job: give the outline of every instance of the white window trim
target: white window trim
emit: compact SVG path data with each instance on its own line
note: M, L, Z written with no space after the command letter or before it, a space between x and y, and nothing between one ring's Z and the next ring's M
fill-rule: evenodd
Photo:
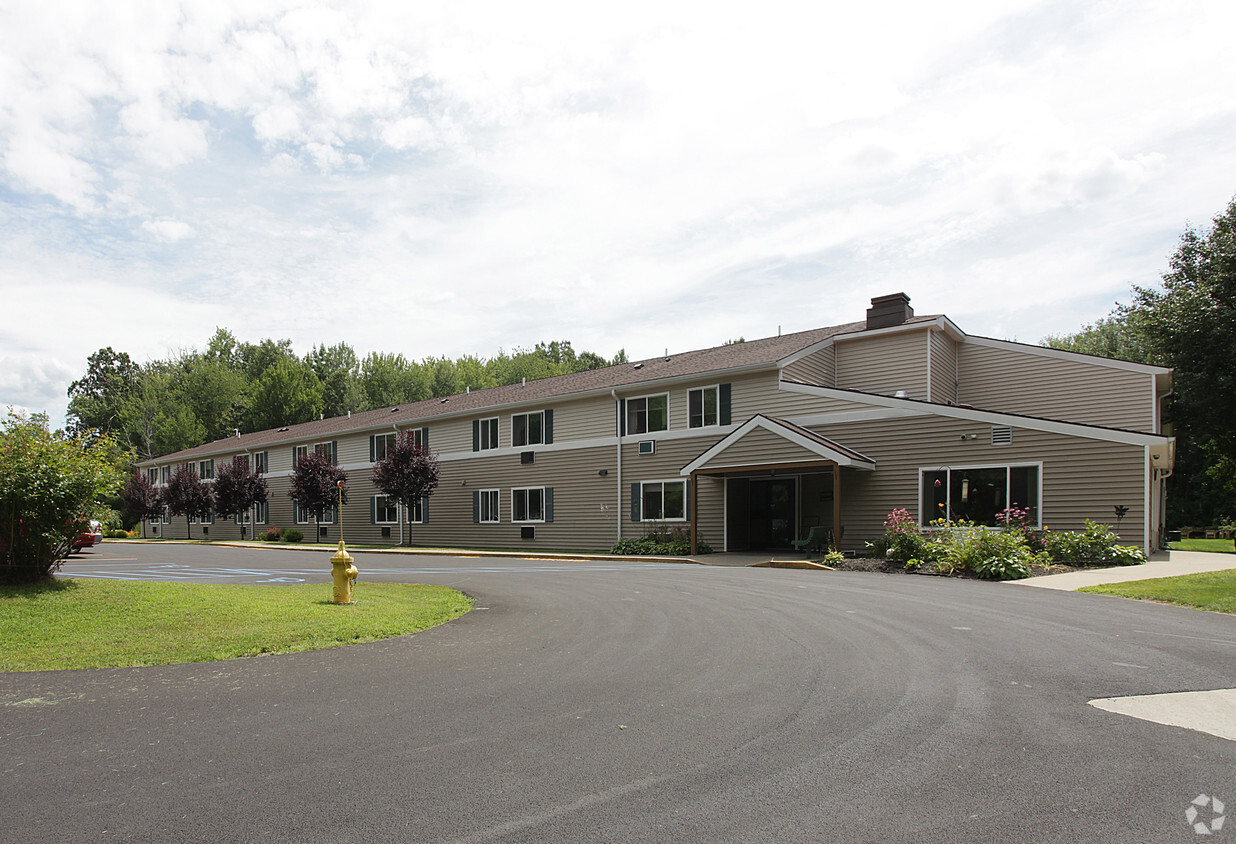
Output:
M293 465L293 470L302 457L307 457L311 446L305 445L298 445L293 447L294 456Z
M306 525L311 523L313 515L298 503L294 501L293 514L294 523L298 525Z
M384 494L378 494L373 496L374 502L375 524L382 525L395 525L399 524L399 507L398 502L394 501L392 497ZM388 508L394 512L394 518L389 520L384 520L378 516L383 510ZM378 504L377 499L386 499L392 502L388 507L384 507Z
M705 428L720 427L720 400L721 392L719 383L695 388L688 389L687 412L688 428L694 430ZM704 391L710 389L714 391L714 401L713 408L715 421L710 424L704 422L697 426L691 425L691 394L697 392L701 393L701 407L704 407L705 397L702 395Z
M413 519L413 514L411 508L405 507L402 508L406 519L406 523L410 525L420 525L425 524L424 517L425 498L423 496L419 501L419 508L420 514L416 519Z
M214 477L214 459L204 459L197 461L196 467L199 479L206 481L208 480L213 481ZM209 478L203 468L205 465L209 464L210 471Z
M923 475L927 473L990 469L1006 469L1006 503L1011 507L1011 472L1007 471L1016 468L1038 468L1037 500L1035 504L1036 520L1035 527L1040 528L1044 524L1043 505L1043 495L1044 483L1043 462L1032 462L990 463L982 463L920 467L918 471L918 526L929 531L931 526L922 524L926 503L923 493ZM947 493L951 496L951 490Z
M269 509L268 502L256 502L253 507L254 513L254 523L260 525L268 524L269 516Z
M533 487L511 488L510 493L510 499L511 521L514 524L534 524L545 523L545 493L546 487L542 486ZM526 493L535 490L539 490L541 494L541 518L537 519L517 519L515 511L517 493L521 492L525 493L525 508L527 508L527 498Z
M480 502L478 510L478 523L483 524L496 524L500 523L500 504L501 498L500 489L497 488L479 489ZM487 519L483 516L485 508L484 503L485 497L492 493L494 500L494 505L491 510L491 518Z
M639 482L640 492L639 498L640 514L640 522L652 521L659 522L673 522L684 523L688 521L686 517L688 506L686 496L687 492L686 479L679 478L677 479L671 478L662 480L654 479ZM683 490L683 516L675 517L645 518L644 509L644 485L662 484L662 508L664 512L664 485L673 484L681 486Z
M511 438L512 448L524 448L535 445L545 445L545 409L512 414L510 420ZM522 417L540 416L540 439L534 442L530 441L523 443L515 444L515 418ZM529 426L525 422L525 435Z
M500 417L495 416L493 417L487 417L479 420L478 433L478 451L489 451L498 449L500 446L499 440L500 428ZM492 423L493 431L493 438L488 446L484 443L488 437L490 423Z
M626 399L626 436L649 434L670 430L671 405L668 391L652 394L637 396ZM647 400L664 396L666 402L665 419L666 427L661 429L647 428L643 431L635 431L631 423L631 407L633 402L645 400L645 413L648 417Z

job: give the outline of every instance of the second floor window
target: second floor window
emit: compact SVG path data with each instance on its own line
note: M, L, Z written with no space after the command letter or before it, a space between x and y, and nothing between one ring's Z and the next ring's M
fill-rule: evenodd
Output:
M212 459L204 460L198 462L198 475L201 480L212 480L214 477L214 465Z
M718 388L716 386L689 390L689 428L695 428L713 426L717 425L719 420L719 409Z
M626 400L626 434L638 434L668 430L668 394L663 394Z
M549 444L553 442L553 422L552 409L528 413L512 415L512 447L518 447L539 444ZM496 442L496 430L494 439Z

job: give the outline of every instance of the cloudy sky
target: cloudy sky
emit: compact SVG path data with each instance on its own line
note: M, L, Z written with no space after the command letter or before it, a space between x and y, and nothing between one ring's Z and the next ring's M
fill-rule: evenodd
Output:
M110 345L142 362L205 343L218 325L246 340L289 337L300 354L320 342L421 356L494 353L557 338L608 356L623 348L635 358L860 319L872 296L905 290L918 313L948 313L966 332L1033 342L1103 316L1136 285L1155 285L1184 227L1207 224L1236 193L1236 9L1232 0L1007 2L717 3L443 2L305 3L211 0L96 3L0 3L0 402L64 417L65 391L95 349Z

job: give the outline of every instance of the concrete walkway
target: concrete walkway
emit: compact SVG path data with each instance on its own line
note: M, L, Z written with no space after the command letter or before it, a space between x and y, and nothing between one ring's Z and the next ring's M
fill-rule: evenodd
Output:
M1236 554L1181 551L1170 551L1163 555L1156 554L1153 559L1142 565L1086 570L1043 576L1006 582L1013 584L1071 591L1089 586L1232 569L1236 569Z

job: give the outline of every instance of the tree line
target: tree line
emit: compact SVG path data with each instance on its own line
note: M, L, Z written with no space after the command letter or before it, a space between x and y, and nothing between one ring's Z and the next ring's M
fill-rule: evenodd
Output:
M1134 287L1132 302L1072 334L1045 338L1046 346L1174 368L1174 390L1167 403L1165 432L1178 437L1175 470L1168 480L1167 519L1169 527L1217 525L1236 516L1236 202L1234 198L1209 228L1189 228L1182 235L1159 288Z
M486 358L468 355L455 359L431 356L415 362L400 354L372 352L360 360L350 344L318 345L301 358L293 351L290 340L238 341L228 329L218 328L203 350L189 349L143 365L108 346L89 356L84 376L70 385L67 419L70 433L105 432L146 460L232 435L237 430L252 432L420 400L612 365L627 362L624 349L608 360L590 351L576 352L569 341L555 341Z

